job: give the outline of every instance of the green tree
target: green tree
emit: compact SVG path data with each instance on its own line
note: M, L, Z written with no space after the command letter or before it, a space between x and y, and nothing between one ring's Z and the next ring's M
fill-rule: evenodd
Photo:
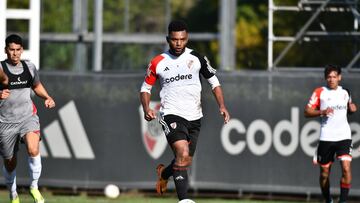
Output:
M236 35L236 61L238 69L267 69L267 17L268 2L261 0L237 0ZM104 32L110 33L157 33L166 34L166 0L128 0L128 22L126 22L126 0L104 0L103 21ZM334 63L345 66L359 50L359 41L358 37L339 38L313 36L304 38L296 42L278 66L322 66L327 63ZM148 44L144 45L127 43L123 44L104 43L103 49L103 70L143 70L152 57L167 48L165 40L163 44ZM219 0L171 0L172 19L184 19L189 25L190 32L202 32L219 33ZM72 26L73 0L41 0L41 32L50 33L54 32L61 33L72 33ZM40 64L42 69L50 69L73 70L75 43L59 43L41 42ZM346 32L355 31L353 14L349 12L323 12L311 25L309 30L314 31L340 31ZM276 11L274 15L274 35L279 36L295 36L296 34L311 16L313 12L284 12ZM220 61L218 41L192 41L190 36L189 46L204 55L208 56L214 67L218 67ZM10 20L7 24L9 32L27 33L29 29L28 21L18 20ZM7 1L10 8L29 8L29 0L14 0ZM88 28L90 33L93 29L93 14L94 0L88 0ZM288 42L274 42L274 59L278 56ZM298 6L298 0L274 0L276 5ZM92 63L92 43L87 44L89 71Z
M41 32L50 33L72 33L72 10L73 0L42 0L41 3ZM41 69L49 70L53 69L62 70L71 70L73 69L72 65L74 60L74 43L58 43L42 42L40 49L40 65Z
M199 0L195 1L187 0L183 1L179 0L173 0L172 3L173 19L180 19L185 21L188 25L190 32L201 32L218 33L218 14L219 0ZM202 54L207 56L211 62L214 68L218 67L220 62L219 54L219 46L217 40L207 41L192 41L191 34L188 46L193 49Z
M237 0L237 15L235 31L236 31L236 58L237 68L265 69L266 67L267 56L266 49L267 27L267 1L255 0ZM180 5L174 9L174 17L184 19L188 22L191 33L192 32L211 32L215 33L219 32L219 7L220 3L219 0L199 0L191 5L187 4L186 13ZM216 39L215 41L205 42L190 43L191 46L207 55L218 66L220 62L219 49L219 43Z
M237 53L236 57L237 61L237 67L239 68L262 69L266 69L267 55L266 51L267 49L266 45L267 33L267 9L266 4L262 1L239 1L237 10L236 37L236 47Z

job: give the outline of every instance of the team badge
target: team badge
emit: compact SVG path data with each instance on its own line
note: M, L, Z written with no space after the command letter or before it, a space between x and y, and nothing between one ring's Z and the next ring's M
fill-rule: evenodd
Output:
M144 145L147 152L153 159L157 159L162 155L165 150L167 146L167 141L161 126L158 120L159 119L155 119L149 122L144 119L144 115L141 104L139 107L139 111L141 123L141 134L143 142ZM149 105L150 105L150 108L154 109L155 113L157 114L157 118L161 118L160 117L159 112L160 106L160 102L155 102L151 101Z
M190 70L193 66L194 62L193 60L189 60L188 62L187 60L187 65Z
M176 122L174 122L169 125L174 129L176 129L177 125Z

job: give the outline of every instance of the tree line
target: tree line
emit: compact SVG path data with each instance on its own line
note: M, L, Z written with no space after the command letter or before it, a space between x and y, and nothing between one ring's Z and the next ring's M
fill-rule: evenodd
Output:
M173 0L169 1L163 0L105 0L103 7L103 28L106 33L161 33L166 34L166 2L170 2L171 14L172 19L183 19L188 23L190 32L210 32L215 33L219 32L219 0ZM267 70L268 1L260 0L237 0L236 25L234 29L236 34L236 69L250 69ZM345 67L358 51L359 41L357 36L325 36L306 36L300 39L290 50L278 66L293 67L321 67L329 63L334 63ZM165 36L164 37L164 44L131 44L103 43L103 71L143 71L152 57L166 49ZM72 33L72 26L73 0L41 0L41 32L52 33ZM59 43L41 42L40 64L42 69L49 70L74 70L75 43ZM356 21L352 12L322 12L316 20L310 25L309 30L319 32L357 32ZM282 12L274 12L274 36L295 36L314 12ZM193 48L205 55L212 61L214 67L218 67L220 62L219 49L219 42L215 40L203 42L194 41L190 40L189 47ZM28 32L28 23L18 20L11 20L7 26L9 32ZM93 32L93 0L88 0L88 31ZM29 6L29 1L13 0L7 2L9 8L25 8ZM274 0L275 5L287 5L298 6L300 1L296 0ZM275 42L274 47L274 57L278 55L287 44L287 42ZM87 50L87 69L91 71L92 44L86 44ZM331 6L350 8L345 5L336 4Z

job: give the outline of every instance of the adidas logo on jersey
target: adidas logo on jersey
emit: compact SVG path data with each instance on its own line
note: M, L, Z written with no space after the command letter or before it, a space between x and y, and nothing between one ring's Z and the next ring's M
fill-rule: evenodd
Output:
M169 69L167 66L164 70L164 71L168 71Z

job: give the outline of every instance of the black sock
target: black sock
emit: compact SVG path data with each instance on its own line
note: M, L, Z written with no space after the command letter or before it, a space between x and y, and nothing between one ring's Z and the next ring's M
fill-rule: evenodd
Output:
M321 191L324 198L326 202L330 202L331 200L330 192L330 188L328 184L327 186L323 188L324 187L321 187Z
M346 202L349 192L351 186L350 184L340 183L341 185L340 190L341 188L340 193L340 198L339 202Z
M178 166L174 164L173 167L173 176L175 184L178 197L179 200L186 199L188 199L188 193L187 195L188 187L188 180L187 167Z
M166 180L168 180L171 175L172 177L173 173L173 166L175 162L175 160L172 160L172 161L163 171L161 175L162 178Z

